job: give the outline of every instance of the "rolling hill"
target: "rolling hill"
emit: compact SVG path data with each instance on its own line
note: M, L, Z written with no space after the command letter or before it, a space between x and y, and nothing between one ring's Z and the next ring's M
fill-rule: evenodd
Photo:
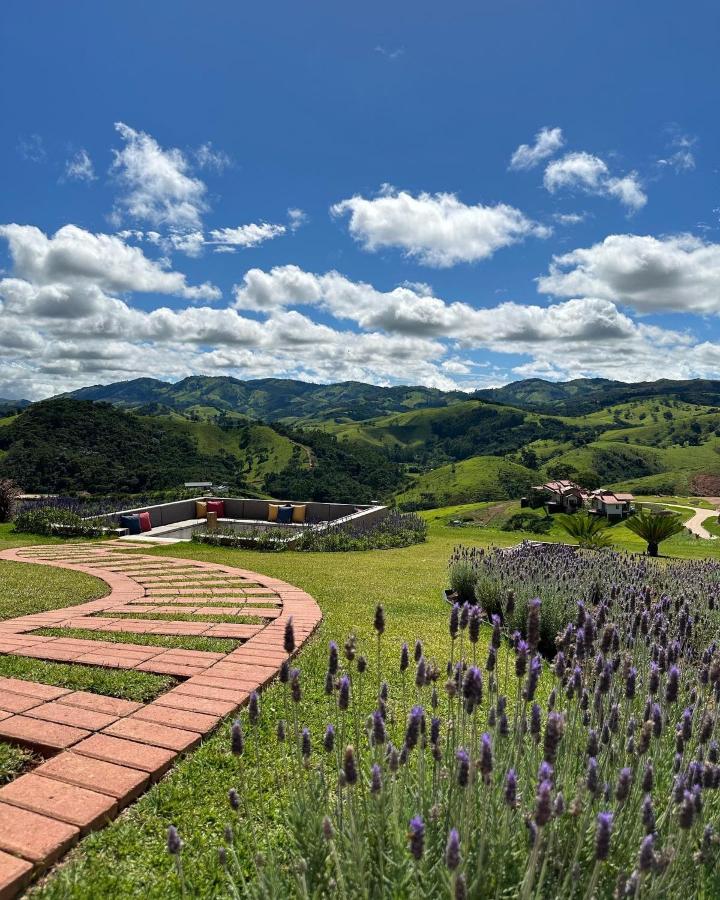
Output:
M80 389L67 395L74 399L102 401L134 410L153 406L166 412L174 411L203 420L221 415L239 415L268 422L358 421L393 412L428 407L440 407L465 399L467 395L459 391L448 393L426 387L380 387L354 382L323 385L289 379L264 379L244 381L229 377L192 376L176 383L168 383L150 378L142 378L103 386L98 385Z

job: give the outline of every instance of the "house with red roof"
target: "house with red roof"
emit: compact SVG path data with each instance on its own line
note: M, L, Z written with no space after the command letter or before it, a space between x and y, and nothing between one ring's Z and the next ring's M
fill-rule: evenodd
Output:
M634 513L634 497L631 493L599 489L591 493L589 497L589 512L596 515L600 515L610 519L624 518Z

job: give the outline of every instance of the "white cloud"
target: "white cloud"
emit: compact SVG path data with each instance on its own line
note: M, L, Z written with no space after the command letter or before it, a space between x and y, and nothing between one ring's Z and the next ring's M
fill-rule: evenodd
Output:
M631 172L622 177L613 177L604 161L595 155L583 151L569 153L557 160L551 161L545 169L543 182L546 189L552 194L560 190L577 190L587 193L615 197L630 211L637 211L647 203L647 197L643 190L637 172Z
M692 149L697 142L697 138L691 135L681 133L676 126L669 130L675 133L668 147L670 154L665 158L658 159L658 165L662 167L666 167L674 169L677 173L691 170L695 168L696 164L695 156Z
M210 231L210 239L207 243L221 245L225 248L233 248L237 247L246 248L252 247L285 234L286 226L267 223L253 223L231 228L214 229Z
M580 248L553 258L548 275L537 279L540 292L559 296L585 296L602 297L646 313L669 311L703 314L720 314L720 244L707 243L691 235L657 237L627 234L607 236L603 241L588 248Z
M512 156L509 167L515 170L525 170L533 168L543 160L555 154L564 144L562 129L558 127L552 128L544 127L535 135L535 141L533 145L523 144L517 147Z
M133 220L148 222L152 225L194 231L201 227L201 217L207 206L205 198L206 186L201 180L191 175L189 162L183 152L177 148L163 149L151 135L134 129L119 121L115 127L125 144L121 150L115 151L112 169L124 191L119 200L119 209Z
M299 208L291 207L287 210L290 232L295 232L309 221L309 217L305 211Z
M208 141L200 146L195 152L197 163L200 168L209 170L217 173L221 173L232 165L232 160L228 154L220 150L215 150L211 142Z
M413 195L386 185L377 197L370 199L357 195L331 206L331 213L336 216L350 215L349 229L352 236L371 252L383 247L399 247L410 256L429 266L448 267L460 262L472 262L490 257L498 249L519 242L528 235L547 237L550 230L528 219L522 212L508 205L485 206L481 204L469 206L461 202L456 195L447 193Z
M22 159L36 163L41 163L45 161L47 156L42 136L36 133L28 135L22 136L18 139L17 150Z
M91 182L97 179L92 160L85 149L81 148L70 159L66 161L64 178L68 180L73 180Z
M569 213L565 214L559 213L553 216L554 220L563 225L572 225L582 223L586 218L586 213Z
M171 294L191 300L216 299L221 295L217 288L207 283L199 286L189 286L183 274L166 269L159 263L148 259L138 247L128 245L117 235L94 234L73 225L65 225L50 238L34 226L9 224L0 226L0 236L7 239L14 265L14 273L30 285L57 292L59 297L66 291L79 293L95 290L114 293L135 291Z

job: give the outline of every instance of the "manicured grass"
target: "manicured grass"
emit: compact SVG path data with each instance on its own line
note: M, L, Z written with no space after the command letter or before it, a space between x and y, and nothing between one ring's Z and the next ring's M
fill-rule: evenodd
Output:
M131 670L126 670L53 662L18 656L0 656L0 677L9 677L38 682L74 690L82 690L140 702L148 702L173 686L176 682L173 678Z
M33 760L33 754L28 750L2 742L0 742L0 785L9 782L19 775Z
M105 596L109 593L108 585L98 578L77 572L46 566L0 560L0 619L6 619L74 605Z
M147 646L156 646L179 649L225 653L230 652L240 645L240 641L235 640L186 636L135 634L119 631L97 631L79 628L45 628L36 630L32 634L92 640L116 642Z

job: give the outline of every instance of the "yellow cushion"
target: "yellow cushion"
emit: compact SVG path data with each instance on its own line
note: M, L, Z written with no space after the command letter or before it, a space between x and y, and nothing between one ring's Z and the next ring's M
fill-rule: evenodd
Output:
M196 501L195 506L195 518L201 519L207 517L207 503L202 501Z
M278 504L268 504L268 521L273 522L277 522L277 517L279 506Z
M298 505L293 505L292 520L293 523L304 523L306 514L306 504L300 504Z

